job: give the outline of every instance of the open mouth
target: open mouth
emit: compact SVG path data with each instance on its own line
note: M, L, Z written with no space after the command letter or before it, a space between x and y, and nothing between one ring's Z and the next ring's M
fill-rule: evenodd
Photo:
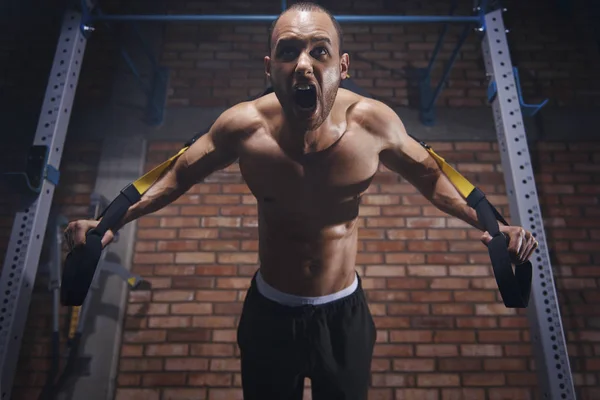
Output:
M317 95L315 86L311 84L303 84L294 86L294 97L295 101L299 108L306 111L315 109L317 101Z

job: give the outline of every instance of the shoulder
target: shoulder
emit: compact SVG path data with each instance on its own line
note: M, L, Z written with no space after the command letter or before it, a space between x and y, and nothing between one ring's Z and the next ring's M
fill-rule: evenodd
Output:
M213 130L215 133L226 134L248 134L260 128L263 124L264 119L253 101L245 101L232 106L221 113L213 125Z
M357 125L364 131L386 143L393 142L404 136L406 132L399 115L390 107L381 101L357 95L356 101L349 107L347 115L348 122L352 124Z

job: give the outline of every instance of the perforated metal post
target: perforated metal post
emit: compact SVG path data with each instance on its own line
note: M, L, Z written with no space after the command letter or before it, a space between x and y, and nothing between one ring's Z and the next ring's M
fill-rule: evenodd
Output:
M496 84L497 92L492 105L510 209L511 222L532 231L540 245L532 257L532 264L534 269L532 293L527 312L538 379L541 400L576 399L561 318L540 208L515 79L501 10L496 10L485 15L486 31L482 45L486 71L490 77Z
M56 185L44 177L39 192L34 200L18 211L16 215L0 280L1 305L0 314L0 346L1 400L12 399L11 392L20 349L21 341L27 317L33 287L37 272L43 242L54 192ZM81 15L75 12L66 12L63 22L34 139L33 146L47 146L47 157L45 163L47 171L58 170L61 158L86 43L80 29Z

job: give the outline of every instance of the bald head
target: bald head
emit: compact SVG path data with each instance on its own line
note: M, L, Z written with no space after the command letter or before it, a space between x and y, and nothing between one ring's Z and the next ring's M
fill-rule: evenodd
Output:
M299 12L310 12L321 13L327 16L332 25L332 26L335 31L338 42L338 46L339 54L342 55L343 51L343 32L340 25L332 14L325 8L317 4L310 2L300 2L292 5L287 10L280 14L278 18L271 24L269 31L269 40L268 44L270 53L274 45L274 33L276 33L280 21L285 23L290 13Z

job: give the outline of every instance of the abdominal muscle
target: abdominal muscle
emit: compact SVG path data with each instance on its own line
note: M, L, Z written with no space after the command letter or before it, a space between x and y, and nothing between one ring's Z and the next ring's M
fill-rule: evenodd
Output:
M357 217L342 223L326 224L319 223L319 218L304 218L297 220L282 218L278 215L261 212L259 224L259 243L260 271L266 283L282 292L300 296L312 297L323 296L343 290L352 284L355 278L355 266L357 246Z

